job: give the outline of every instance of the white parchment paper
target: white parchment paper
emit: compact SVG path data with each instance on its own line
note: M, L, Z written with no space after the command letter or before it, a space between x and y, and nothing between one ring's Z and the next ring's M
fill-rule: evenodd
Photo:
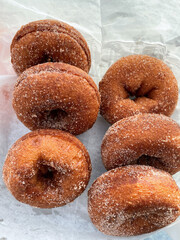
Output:
M21 0L0 0L0 175L2 175L2 168L8 149L16 140L29 131L17 119L11 105L12 92L16 77L11 65L9 47L12 39L17 30L23 25L31 21L42 19L52 18L64 21L73 26L83 34L87 41L91 51L92 63L90 74L97 84L111 64L121 57L131 54L145 54L159 58L169 65L179 82L180 80L180 6L178 0L164 1L166 0L151 0L147 1L139 0L135 1L113 0L89 0L85 1L75 0L33 0L29 1ZM89 219L87 211L87 192L93 181L105 171L104 167L101 160L100 147L102 139L109 125L101 116L99 116L93 128L78 137L84 144L87 148L90 154L93 169L90 182L85 192L73 202L63 207L54 209L40 209L34 208L16 201L6 188L0 177L0 240L6 239L11 240L31 240L36 237L39 240L66 240L119 239L129 239L114 237L106 236L96 230ZM169 236L176 240L180 234L179 229L180 225L177 221L170 226L163 229ZM177 108L172 117L180 124L180 104L179 102ZM130 239L153 239L154 233L131 238ZM180 174L176 174L174 177L180 187Z

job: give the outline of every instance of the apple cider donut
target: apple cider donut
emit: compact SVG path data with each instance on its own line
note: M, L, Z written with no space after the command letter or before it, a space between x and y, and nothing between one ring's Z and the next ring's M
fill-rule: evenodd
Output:
M14 197L21 202L40 208L50 208L62 206L72 201L76 198L83 192L87 185L90 177L91 169L91 164L88 152L82 143L77 138L70 134L59 130L45 129L41 129L27 134L16 141L9 151L4 164L3 173L3 178L7 187Z
M110 67L99 84L99 88L101 96L101 105L100 110L101 114L108 122L112 124L121 119L130 116L141 113L159 113L169 116L173 113L178 99L178 86L174 75L168 66L160 60L149 56L141 55L132 55L121 58Z
M131 164L135 164L150 165L155 167L166 171L173 174L180 171L180 126L174 121L168 117L163 115L155 114L139 114L131 117L120 120L110 127L104 137L101 148L101 152L102 158L104 165L107 170L122 166Z
M31 130L50 128L64 130L76 135L82 133L92 127L96 120L100 104L100 96L96 85L90 76L85 72L80 69L68 64L60 63L46 63L34 66L26 70L20 75L14 88L13 101L13 107L20 121Z
M38 21L31 22L21 27L21 29L17 32L12 41L11 48L11 59L14 69L19 76L22 72L26 69L32 66L43 63L48 62L62 62L70 64L80 68L88 73L91 65L91 60L90 51L86 41L80 33L75 29L71 26L63 22L55 20L40 20Z
M147 166L141 166L136 165L130 166L120 167L107 172L98 177L91 187L88 193L88 211L93 224L97 227L97 229L107 235L120 236L132 236L151 232L166 226L175 221L178 216L180 216L180 190L171 176L171 175L164 171Z

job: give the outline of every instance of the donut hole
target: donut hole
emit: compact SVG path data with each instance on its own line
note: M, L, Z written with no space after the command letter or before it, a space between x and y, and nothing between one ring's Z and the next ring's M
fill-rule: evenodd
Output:
M54 170L56 169L52 167L44 164L39 164L38 166L37 179L42 182L50 182L54 180L54 177L57 172L57 170Z
M48 110L44 112L45 118L48 120L46 121L54 122L59 121L63 119L68 115L67 112L61 109L55 109L51 110Z
M129 99L134 101L138 98L134 95L131 95L129 92Z
M151 96L152 92L157 88L152 87L154 88L152 88L146 92L144 93L140 92L142 91L141 88L137 89L135 93L133 93L129 91L126 89L126 90L128 94L128 98L133 101L135 101L139 98L141 97L150 98L151 100Z
M141 157L137 159L137 164L140 165L154 166L155 167L160 168L164 166L164 164L161 159L162 158L160 158L153 156L146 155L142 155Z
M54 62L52 57L48 54L45 53L42 58L41 61L41 63L52 62Z

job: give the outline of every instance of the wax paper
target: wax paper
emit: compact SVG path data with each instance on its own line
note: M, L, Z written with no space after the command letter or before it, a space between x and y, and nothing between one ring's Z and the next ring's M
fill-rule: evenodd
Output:
M64 21L73 26L80 31L87 41L91 51L92 63L90 74L98 86L100 80L111 64L121 57L133 54L145 54L162 59L172 70L179 82L180 80L180 8L178 0L164 1L166 0L151 0L147 1L139 0L134 1L126 0L89 0L85 1L71 0L33 0L29 1L21 0L0 0L0 175L2 175L2 168L5 157L9 148L16 140L29 131L23 124L18 121L11 105L13 87L17 78L11 65L9 48L12 39L17 30L23 25L31 21L42 19L56 19ZM0 240L25 240L30 240L34 239L43 240L89 240L96 239L100 240L129 239L178 239L180 225L179 220L167 227L154 233L128 238L123 238L107 236L101 233L94 227L89 218L87 210L87 191L95 179L106 171L101 161L100 148L102 139L106 131L110 125L99 115L93 128L78 137L88 149L91 159L93 168L91 178L86 190L73 202L63 207L52 209L42 209L34 208L16 201L4 185L2 178L0 178ZM180 124L180 103L171 117ZM180 187L180 174L177 174L173 176Z

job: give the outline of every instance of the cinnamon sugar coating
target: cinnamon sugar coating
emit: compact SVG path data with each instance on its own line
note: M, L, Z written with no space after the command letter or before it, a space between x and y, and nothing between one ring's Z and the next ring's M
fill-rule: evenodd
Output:
M45 63L43 64L37 65L30 68L23 72L19 77L15 86L13 96L13 107L20 121L31 130L34 130L42 128L52 128L64 130L76 135L82 133L92 127L96 120L100 104L100 96L96 85L88 74L80 69L68 64L60 63Z
M180 126L174 121L168 117L163 115L155 114L141 114L133 116L118 121L109 128L104 137L101 148L101 153L103 162L107 170L126 165L133 164L140 164L153 166L157 168L161 169L173 174L180 171Z
M141 113L160 113L169 116L173 113L178 99L178 86L175 77L169 67L159 59L144 55L131 55L126 57L121 58L110 67L99 84L99 89L101 96L101 105L100 110L101 114L108 122L112 124L121 119L130 116Z
M166 226L175 221L180 214L180 190L171 176L167 172L153 168L154 167L133 165L131 166L120 167L107 172L98 177L91 187L88 193L88 210L92 223L96 226L98 230L108 235L119 236L132 236L151 232Z
M90 177L91 169L91 164L88 152L82 143L75 137L68 133L58 130L43 129L28 133L15 142L9 151L3 167L3 179L8 189L17 200L30 205L41 208L50 208L62 206L72 201L76 198L83 192L87 185Z
M71 26L65 23L60 21L47 19L48 20L42 20L31 22L21 27L21 29L17 32L12 41L11 48L11 61L13 65L14 69L18 75L22 73L25 69L30 67L41 63L48 62L62 62L70 64L80 68L88 73L91 65L91 60L90 51L86 41L82 35L75 29Z

